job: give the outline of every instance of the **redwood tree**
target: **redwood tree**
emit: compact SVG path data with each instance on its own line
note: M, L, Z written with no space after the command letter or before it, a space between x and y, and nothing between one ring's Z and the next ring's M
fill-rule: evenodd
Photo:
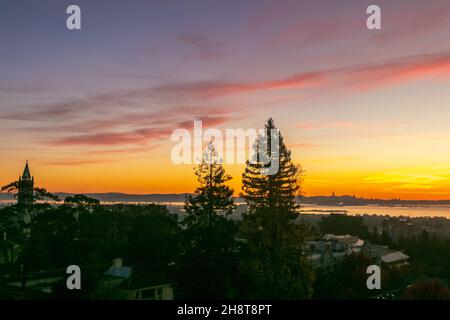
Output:
M242 179L242 191L241 195L249 206L242 225L243 236L248 242L249 258L245 265L249 273L254 275L257 288L254 295L259 298L310 298L312 291L313 274L302 252L302 245L307 227L293 222L298 216L296 198L300 189L300 180L301 168L293 163L290 152L284 143L283 138L278 132L273 120L269 119L265 126L265 135L259 136L255 143L256 161L248 161ZM262 147L271 161L269 165L259 154ZM278 167L278 171L274 173L267 170L268 165Z

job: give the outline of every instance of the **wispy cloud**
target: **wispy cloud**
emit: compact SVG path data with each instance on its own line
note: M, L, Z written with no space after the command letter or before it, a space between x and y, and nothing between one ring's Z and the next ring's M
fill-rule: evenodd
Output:
M225 42L220 42L214 41L205 35L205 33L199 32L192 32L190 33L183 33L178 36L178 40L182 43L186 45L190 48L194 50L195 53L199 54L200 58L204 59L221 58L224 54L222 50Z
M383 121L381 125L378 121L355 121L351 120L341 121L328 121L324 120L322 121L306 121L298 123L295 127L304 130L313 130L332 129L335 133L337 129L338 130L357 130L364 129L366 135L375 134L378 136L381 132L385 133L386 129L398 128L404 125L401 121L396 122L388 121Z
M296 46L300 45L310 48L315 45L322 45L329 48L330 43L348 41L349 37L357 41L358 36L364 32L364 21L359 15L355 14L355 10L364 11L368 4L362 3L356 6L352 5L352 9L339 11L331 9L327 11L325 6L320 15L311 17L306 16L301 19L297 18L285 24L267 40L272 46L291 45ZM391 41L401 41L433 33L447 27L450 16L450 4L445 1L436 1L432 3L410 2L407 11L401 2L380 4L382 11L382 30L378 32L365 33L363 39L376 40L379 44ZM280 20L291 12L296 3L284 7L280 5L265 13L258 27L269 19L276 19ZM274 17L274 11L279 13Z
M102 146L106 145L110 146L119 145L140 144L144 144L155 141L159 141L170 136L174 129L191 127L193 124L193 120L201 120L204 127L215 126L225 123L229 118L225 116L219 117L209 116L205 116L200 118L173 123L165 123L164 127L156 126L158 127L142 128L120 132L105 132L90 134L71 135L67 137L59 138L50 141L49 145L85 145Z
M143 146L119 148L112 148L88 151L83 153L86 156L100 156L105 155L126 154L133 154L146 152L151 151L161 146L162 145L155 144L150 146L148 145Z
M115 133L117 132L105 132L93 134L87 134L75 135L67 137L56 139L50 142L51 145L114 145L133 144L137 144L142 143L146 141L155 139L160 138L170 131L158 129L139 129L134 131Z
M80 166L93 165L101 163L107 163L114 162L114 159L81 159L77 160L71 159L61 159L63 160L58 160L44 161L45 164L55 166Z
M33 94L41 92L43 88L36 86L24 85L4 84L0 84L0 93L5 94L3 93L14 94Z
M428 78L438 80L450 78L450 52L445 52L440 54L430 55L408 56L377 63L360 65L331 69L319 70L293 74L287 77L272 80L249 82L206 81L169 84L155 88L159 93L179 97L195 97L201 99L216 98L224 96L260 91L283 89L349 89L353 92L365 91L371 89Z
M400 84L423 79L441 80L450 77L450 52L440 54L406 57L373 64L361 65L335 69L320 70L294 74L288 77L271 80L248 82L236 82L214 81L176 83L147 88L121 90L68 101L35 107L21 113L15 112L2 114L1 119L37 121L45 122L45 126L37 126L37 130L57 132L60 137L49 139L51 145L89 145L93 146L139 144L167 137L173 129L189 125L195 119L203 119L205 124L220 125L226 122L243 118L243 110L251 106L225 106L219 102L210 102L215 99L230 95L284 89L316 89L339 90L354 92L362 92L385 86ZM336 122L325 125L337 128L353 128L370 125L366 123ZM304 129L323 127L325 124L307 123L299 126ZM170 106L172 102L187 101L187 105Z
M334 41L341 39L340 37L347 35L360 28L360 24L355 22L354 20L348 19L346 21L321 19L321 20L318 19L313 21L304 21L293 24L279 32L275 36L271 41L272 45L288 44L293 43L309 47L316 44L326 44L327 42Z
M422 7L415 10L404 10L404 8L400 6L397 10L384 11L383 18L386 23L384 24L388 29L378 33L373 33L372 39L382 42L401 40L418 37L418 35L438 31L449 21L450 15L450 6L448 2L442 1L441 3L437 2L433 3L433 5L425 5Z

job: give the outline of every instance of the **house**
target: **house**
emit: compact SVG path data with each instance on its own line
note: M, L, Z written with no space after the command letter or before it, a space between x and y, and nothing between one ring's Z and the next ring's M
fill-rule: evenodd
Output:
M25 273L18 272L17 267L15 271L0 273L0 291L2 291L11 297L15 298L34 297L32 298L44 299L55 294L54 290L62 287L66 288L66 280L68 276L67 272L67 268L53 269L39 270L29 271ZM80 266L83 275L89 275L96 281L108 264L95 264L93 265L86 265ZM82 278L82 288L86 289L87 285ZM21 264L21 272L23 266Z
M387 267L390 268L397 267L395 268L402 267L409 265L408 261L409 257L405 254L399 251L394 251L381 256L381 261L382 265Z
M401 267L409 265L408 261L409 257L401 251L397 251L389 249L389 246L385 245L369 245L366 255L370 257L374 263L380 266L389 268L396 267Z
M363 252L367 243L355 236L347 235L342 235L326 234L321 239L307 242L307 246L306 250L309 251L308 259L315 269L320 269L325 272L332 272L337 264L342 263L345 257L349 254Z
M320 239L313 241L309 241L304 249L308 253L307 258L315 269L319 269L325 272L334 272L335 266L343 262L346 256L355 253L363 254L371 259L373 263L381 266L390 268L407 266L409 257L401 251L396 251L389 249L389 246L383 245L373 245L357 237L349 235L339 235L327 234Z
M123 264L123 260L117 257L113 262L112 266L105 271L100 278L98 288L100 297L105 298L132 300L173 300L173 290L171 285L164 276L153 272L139 270L133 267L125 266Z

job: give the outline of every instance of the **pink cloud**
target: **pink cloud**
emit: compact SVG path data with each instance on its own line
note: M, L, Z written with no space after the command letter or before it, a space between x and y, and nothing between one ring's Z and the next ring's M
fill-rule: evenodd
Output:
M441 54L406 57L378 63L298 73L282 78L251 82L225 82L217 81L171 84L158 87L130 90L124 90L46 106L41 106L33 111L31 117L25 113L23 119L37 122L42 121L46 124L36 128L36 132L47 132L58 133L63 136L56 139L52 138L49 143L56 146L67 145L89 145L93 146L112 145L144 144L167 137L176 128L192 125L194 119L203 119L205 126L215 126L244 117L244 110L252 106L243 107L238 105L224 106L219 103L212 103L208 100L230 95L285 89L305 89L314 88L312 95L319 95L320 89L328 91L339 90L347 93L360 92L425 79L442 80L450 77L450 51ZM146 106L148 100L165 101L163 97L179 97L175 100L190 101L186 105L171 107L160 106L156 108ZM354 127L355 123L342 123L327 124L340 128ZM22 115L14 114L3 115L3 118L20 119ZM304 128L312 128L318 124L303 124ZM48 125L48 121L56 121L54 126Z
M304 129L302 130L315 129L330 128L337 129L341 129L364 128L368 128L377 126L378 124L366 122L341 121L332 122L320 121L316 121L312 122L303 122L297 125L297 128Z
M132 154L145 152L156 149L157 148L161 146L161 145L156 144L154 145L147 145L139 147L121 148L106 149L100 150L93 150L86 152L85 153L86 156L99 155L120 154Z
M81 145L102 146L106 145L110 146L119 145L143 144L164 139L170 136L174 129L179 128L188 128L193 126L193 120L201 120L204 127L216 126L225 123L229 118L225 116L220 117L208 116L204 116L200 118L173 123L165 123L165 127L140 128L129 131L117 132L105 132L90 134L86 134L72 135L50 141L50 145L60 146L71 145Z
M420 34L424 34L434 32L445 26L450 17L450 7L449 3L445 1L441 3L434 3L431 5L423 3L423 7L419 7L414 10L406 10L401 6L395 10L385 10L383 14L384 28L388 28L383 32L375 33L373 37L376 41L383 42L399 40L416 37Z
M201 32L193 32L189 33L184 33L179 35L178 38L182 43L194 49L196 53L198 53L200 58L204 59L208 59L219 58L223 56L222 48L224 44L223 42L217 42L212 40L203 33Z
M68 160L60 160L50 161L46 162L46 164L56 166L82 166L95 164L104 163L109 163L115 160L110 159L88 159L72 160L66 159Z
M378 63L353 66L343 68L327 69L294 74L287 77L271 80L241 83L237 82L225 82L215 81L195 82L167 85L158 88L160 92L181 97L188 96L203 99L219 98L223 96L262 91L282 89L306 89L310 88L321 89L344 89L349 88L355 91L360 91L427 78L440 79L450 76L450 51L441 54L406 57L385 61Z
M347 72L342 75L343 80L352 87L357 90L367 90L390 85L399 84L425 79L430 79L441 80L450 77L450 54L446 53L441 55L429 55L403 58L394 60L383 64L368 65L354 68L347 69Z
M99 145L97 146L106 145L140 144L152 140L161 138L172 131L168 129L136 129L136 130L124 132L104 132L92 134L88 134L74 135L54 140L49 143L52 145Z

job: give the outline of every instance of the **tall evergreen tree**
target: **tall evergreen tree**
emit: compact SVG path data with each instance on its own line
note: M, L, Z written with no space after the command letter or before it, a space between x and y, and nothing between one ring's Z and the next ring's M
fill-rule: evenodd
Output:
M187 215L186 224L207 224L211 225L218 214L231 214L235 206L233 196L233 190L225 184L232 179L230 175L226 174L225 170L211 140L204 153L200 163L195 169L195 173L199 184L195 191L195 195L189 195L186 197L185 208Z
M243 175L242 184L242 194L249 207L249 211L253 212L259 208L266 208L276 212L294 213L298 206L295 199L300 188L299 180L301 172L301 168L293 163L291 157L291 153L285 145L283 139L271 118L270 118L265 126L265 136L259 136L255 144L256 161L248 161ZM260 149L264 147L264 153L268 155L269 164L261 159ZM267 167L271 165L279 169L274 174L267 173ZM292 214L292 219L296 216Z
M232 178L225 171L211 141L200 163L195 170L199 185L196 189L194 195L187 195L185 205L186 217L183 221L184 231L184 248L177 268L176 277L180 297L189 298L197 298L222 299L234 297L237 270L236 265L238 247L235 239L236 229L234 222L224 217L234 210L233 190L225 184Z
M243 235L248 240L249 260L246 264L249 268L248 272L255 275L258 288L255 292L258 298L310 298L312 288L313 274L302 252L302 245L306 231L305 226L293 223L297 215L296 210L298 206L295 200L300 188L300 180L301 168L292 162L291 153L284 144L283 138L275 126L273 120L269 119L265 127L265 136L259 136L255 144L257 155L256 161L248 161L242 180L242 195L248 206L248 211L244 216L242 227ZM278 171L273 174L267 174L267 163L260 158L259 151L262 147L271 160L270 166L278 167Z

